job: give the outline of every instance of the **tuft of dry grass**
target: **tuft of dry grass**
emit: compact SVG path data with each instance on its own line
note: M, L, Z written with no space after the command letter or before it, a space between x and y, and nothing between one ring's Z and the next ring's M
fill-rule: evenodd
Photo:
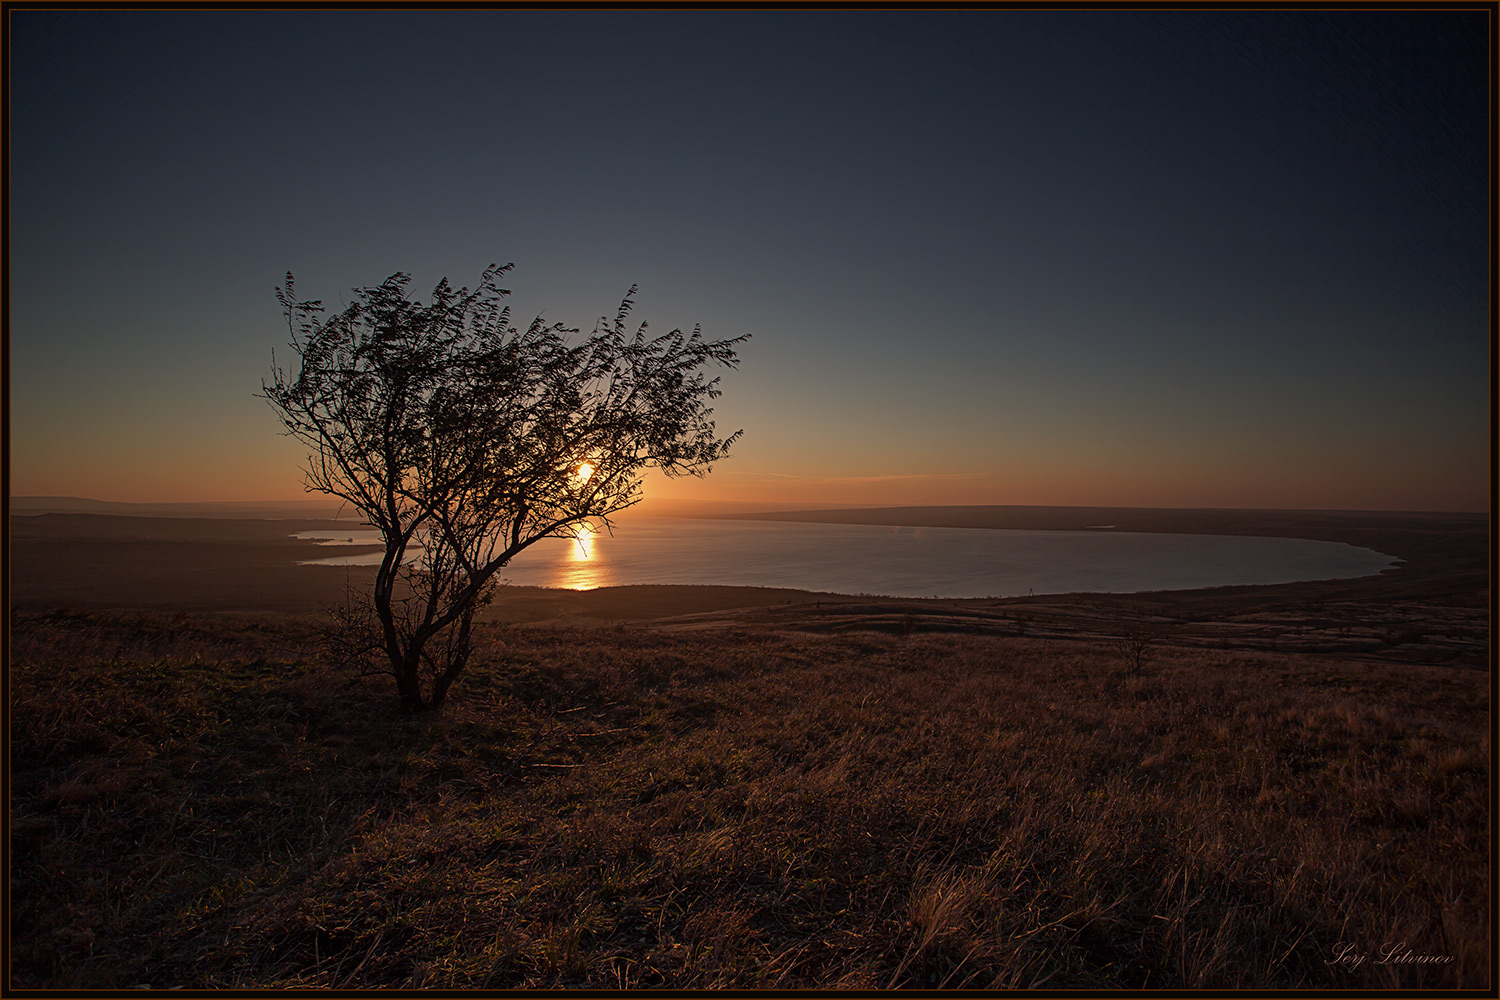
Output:
M314 626L297 620L97 614L16 617L11 640L11 986L30 988L653 988L1487 988L1489 984L1489 679L1473 669L1358 663L1311 655L1240 654L1157 645L1139 674L1107 643L895 631L822 634L731 627L693 631L486 627L471 669L438 717L399 719L386 688L350 677L317 659Z

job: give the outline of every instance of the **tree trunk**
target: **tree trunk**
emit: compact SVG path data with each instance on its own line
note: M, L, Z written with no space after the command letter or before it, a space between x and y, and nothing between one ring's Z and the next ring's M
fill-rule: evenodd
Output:
M402 714L414 715L440 708L450 687L463 672L471 649L473 621L480 604L487 603L483 584L498 566L462 594L455 602L461 610L456 621L449 619L449 624L433 628L431 623L425 624L403 637L393 608L394 570L383 564L378 573L374 598L376 612L381 624L387 654L397 686L399 709ZM445 628L452 628L451 640L438 645L447 645L442 663L433 663L431 691L424 698L422 675L423 652L429 642L440 637Z
M411 715L426 711L427 705L422 695L419 669L420 661L420 643L409 643L404 649L396 623L392 600L396 573L399 567L401 551L388 543L386 555L377 573L374 595L374 606L381 628L385 649L397 687L400 714Z
M447 662L434 679L432 692L431 707L435 710L441 706L451 685L459 676L466 665L471 646L471 633L474 610L472 604L462 615L457 626L458 630L454 641L450 648Z
M393 664L398 691L399 709L402 715L414 715L426 711L430 707L422 695L420 678L418 667L420 662L419 658L403 658L402 662Z

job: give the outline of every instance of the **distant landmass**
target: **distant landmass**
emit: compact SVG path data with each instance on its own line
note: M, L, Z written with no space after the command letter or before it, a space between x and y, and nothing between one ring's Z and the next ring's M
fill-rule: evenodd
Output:
M1411 527L1436 523L1460 525L1487 523L1487 513L1473 513L1233 508L1172 508L1006 505L845 506L838 509L763 505L745 505L735 512L717 515L746 519L905 526L1004 528L1027 530L1111 530L1147 532L1255 534L1282 534L1290 528L1326 530L1331 527Z
M12 514L33 515L52 513L194 518L334 518L359 520L359 514L348 506L327 497L273 501L186 502L119 502L77 497L42 496L10 497L9 507ZM757 512L806 509L815 505L804 503L777 503L734 501L706 501L651 498L630 509L636 513L664 516L733 516L740 512Z
M22 496L9 498L9 509L12 514L35 515L53 513L75 514L86 513L142 517L213 518L266 518L329 519L337 516L353 519L356 515L348 506L339 514L339 502L325 497L298 500L164 503L141 503L106 501L75 497Z

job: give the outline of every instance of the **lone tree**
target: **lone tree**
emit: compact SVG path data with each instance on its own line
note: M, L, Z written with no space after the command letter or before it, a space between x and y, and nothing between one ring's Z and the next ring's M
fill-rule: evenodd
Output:
M1152 631L1142 625L1133 623L1125 626L1114 642L1115 647L1129 666L1129 671L1132 676L1140 675L1153 647L1157 644L1158 636Z
M640 500L640 477L651 467L672 475L703 475L742 432L719 438L710 418L719 380L703 375L710 363L735 367L738 339L707 342L698 328L648 339L644 322L630 335L625 325L637 288L632 286L612 323L602 317L589 337L571 343L578 330L536 319L523 331L514 326L498 282L514 265L488 267L474 291L439 282L428 305L407 297L408 275L399 272L373 288L356 289L353 304L324 321L321 301L298 301L291 272L277 293L291 333L296 370L273 369L262 390L290 434L308 445L307 488L344 499L383 535L385 550L375 578L370 653L394 677L402 712L438 709L468 660L475 614L493 598L498 570L544 537L570 537L591 518L603 521Z

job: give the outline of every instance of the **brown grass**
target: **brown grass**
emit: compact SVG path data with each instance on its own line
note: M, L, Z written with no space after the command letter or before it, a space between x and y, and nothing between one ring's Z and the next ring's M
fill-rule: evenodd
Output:
M352 679L316 661L305 621L122 613L26 616L13 621L10 686L12 987L362 988L524 988L1489 987L1489 677L1471 669L1158 646L1137 677L1109 644L1003 636L711 630L488 628L472 668L439 718L397 719L387 687Z

